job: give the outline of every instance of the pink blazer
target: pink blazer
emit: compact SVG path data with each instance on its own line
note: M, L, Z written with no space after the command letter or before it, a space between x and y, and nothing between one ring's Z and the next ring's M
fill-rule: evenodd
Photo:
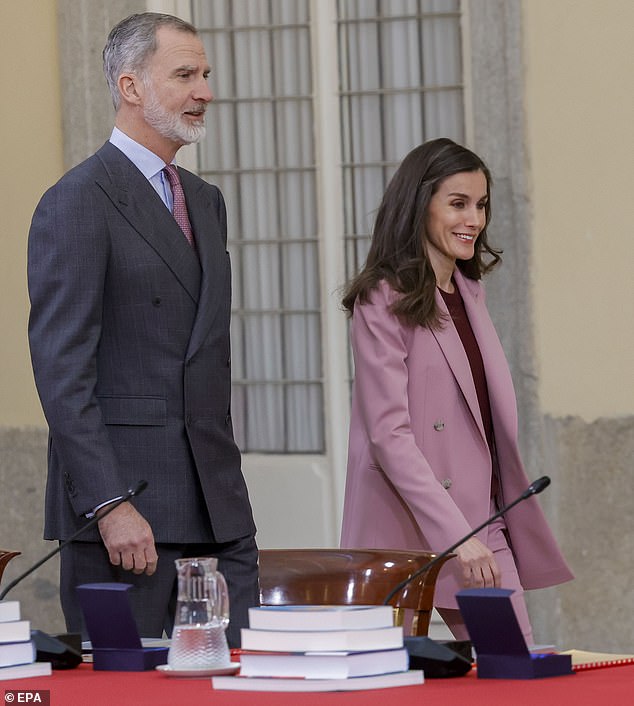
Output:
M470 368L459 335L449 319L441 330L405 327L388 309L398 295L383 281L366 304L356 304L351 329L355 369L341 547L424 549L444 551L490 515L491 461ZM516 401L508 364L485 305L484 290L480 283L466 278L456 269L455 278L481 352L488 385L500 470L501 502L510 502L527 488L529 483L518 450ZM505 518L522 586L527 589L550 586L573 578L535 497L517 505ZM435 605L447 608L457 608L454 595L462 586L457 561L450 561L443 567L436 586ZM436 293L438 307L449 317L443 298ZM486 530L478 537L485 542Z

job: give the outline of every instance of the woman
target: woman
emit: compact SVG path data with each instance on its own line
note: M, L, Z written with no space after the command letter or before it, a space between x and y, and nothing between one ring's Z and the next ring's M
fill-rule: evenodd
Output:
M518 453L516 401L507 362L489 316L480 278L501 260L488 243L486 229L490 216L490 173L478 155L448 139L437 139L419 146L407 155L389 184L379 209L366 266L348 286L342 303L352 316L351 329L355 374L341 546L443 550L457 542L503 505L521 494L529 484ZM572 578L535 497L520 504L456 550L457 557L443 566L436 585L435 606L457 639L468 638L454 595L464 587L501 587L514 589L513 602L527 644L534 642L522 590L554 585Z

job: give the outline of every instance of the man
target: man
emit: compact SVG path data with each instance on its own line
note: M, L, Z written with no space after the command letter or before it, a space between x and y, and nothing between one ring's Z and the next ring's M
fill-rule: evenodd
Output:
M171 633L176 596L174 558L215 555L229 586L231 609L228 644L239 645L239 628L247 625L247 608L258 601L255 528L230 417L230 263L226 248L226 211L220 190L182 169L165 172L181 146L203 138L205 109L213 98L206 81L210 71L204 49L194 27L170 15L143 13L123 20L111 30L104 52L104 68L117 114L111 139L94 155L68 173L44 195L35 212L29 236L30 343L35 380L49 426L49 448L45 538L64 540L140 480L148 480L147 490L132 502L121 504L61 554L60 596L69 631L83 629L74 587L87 582L120 581L133 584L130 595L141 636L152 637Z

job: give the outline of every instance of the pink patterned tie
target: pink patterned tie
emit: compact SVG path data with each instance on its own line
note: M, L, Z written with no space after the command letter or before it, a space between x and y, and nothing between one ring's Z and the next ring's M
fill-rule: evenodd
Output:
M195 242L187 210L184 194L177 169L173 164L169 164L163 170L170 184L173 197L173 215L177 223L183 232L187 240L191 247L195 248Z

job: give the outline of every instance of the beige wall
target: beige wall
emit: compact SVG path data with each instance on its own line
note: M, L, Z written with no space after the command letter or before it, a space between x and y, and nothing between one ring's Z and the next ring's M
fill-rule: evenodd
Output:
M634 343L634 277L632 273L632 225L634 221L634 193L632 175L634 160L634 93L632 89L634 5L630 0L532 0L523 3L526 79L526 123L533 210L535 319L541 407L545 414L578 416L585 420L634 414L634 376L632 370Z
M0 85L2 92L0 127L4 165L0 173L0 208L4 218L0 234L0 337L0 547L20 550L23 554L11 562L4 576L3 586L50 550L51 546L41 540L43 516L46 452L45 424L31 373L27 339L28 299L26 285L26 244L31 215L44 190L63 174L56 13L56 0L0 1L0 25L3 30L0 45ZM31 621L32 626L50 632L62 631L64 626L57 596L58 560L53 560L25 580L8 598L20 600L23 616ZM85 110L85 106L78 104L76 110Z
M59 82L55 0L21 0L0 3L0 25L3 29L0 45L0 84L3 96L0 130L5 168L0 171L0 206L3 218L0 240L2 251L0 262L0 319L2 330L2 343L0 351L0 426L15 427L44 424L31 373L26 332L28 311L25 268L27 235L32 211L45 189L62 174L62 155Z

